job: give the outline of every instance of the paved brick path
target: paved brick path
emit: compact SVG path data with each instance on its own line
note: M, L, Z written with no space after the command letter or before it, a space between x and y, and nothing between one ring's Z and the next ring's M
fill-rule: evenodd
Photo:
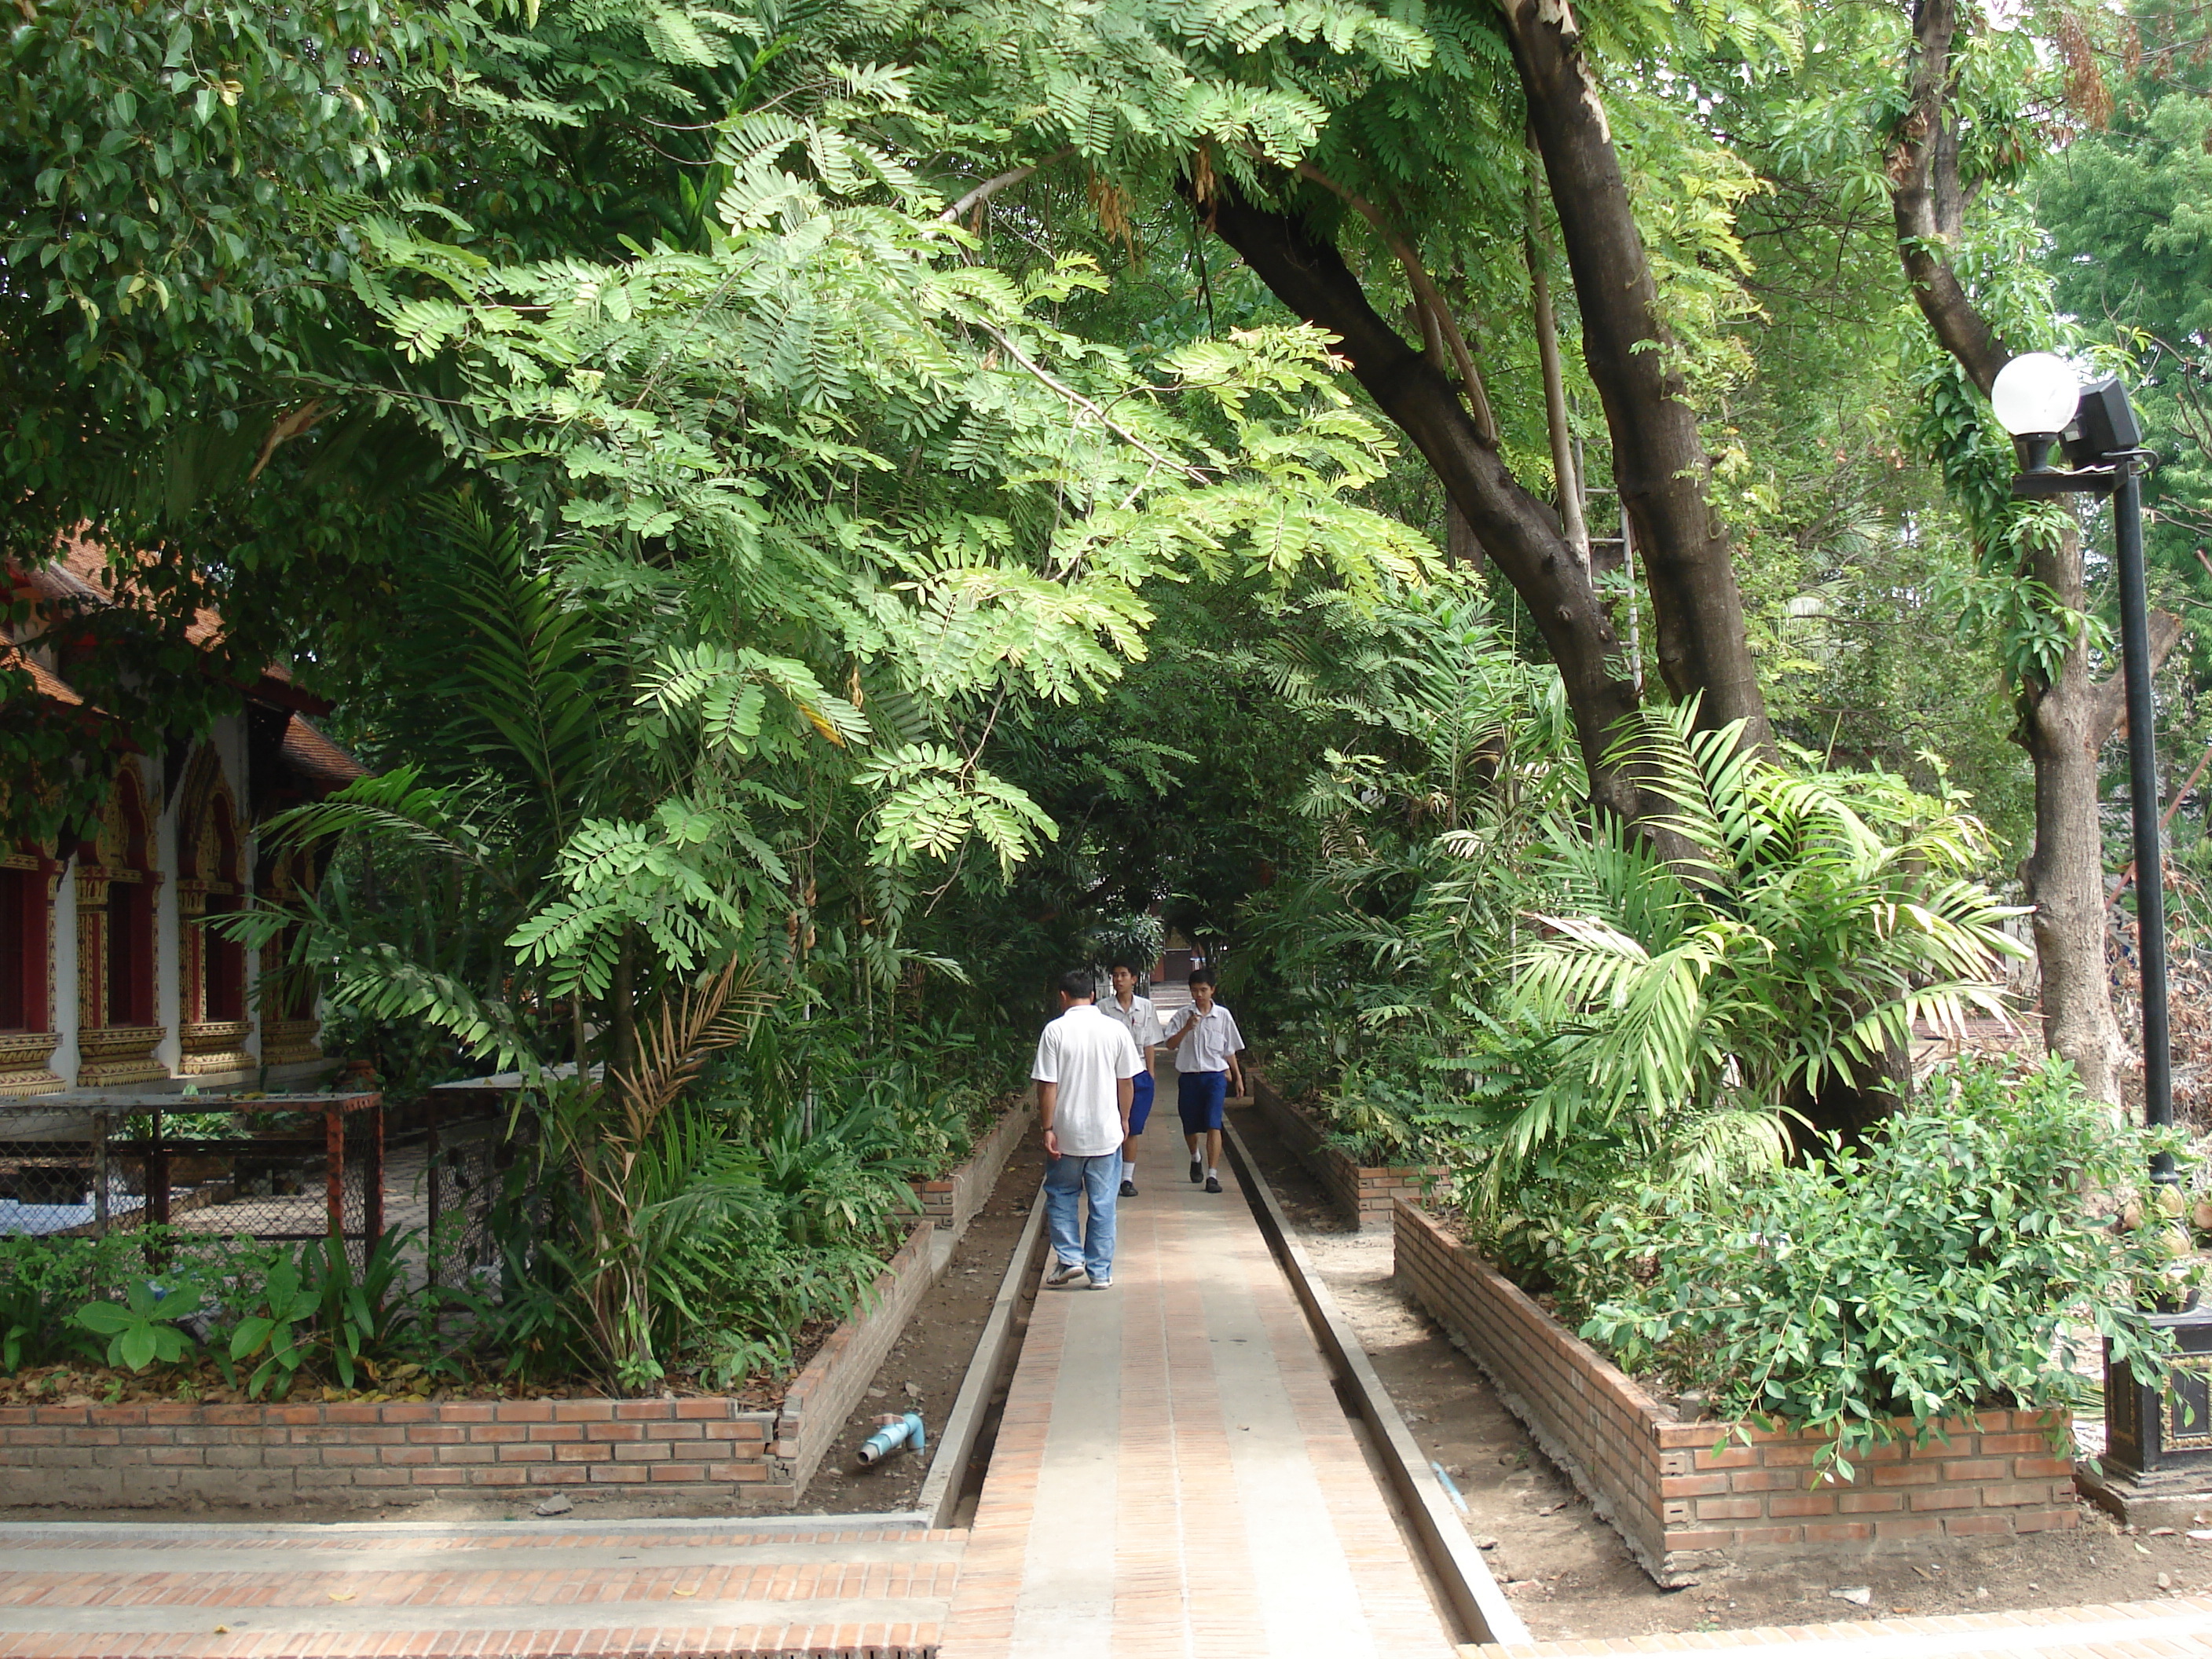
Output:
M332 1528L10 1527L0 1537L0 1659L368 1659L368 1656L537 1656L548 1659L615 1659L615 1656L920 1655L935 1652L963 1540L961 1533L820 1530L833 1522L782 1530L727 1521L695 1528Z
M2151 1602L1960 1616L1879 1620L1822 1626L1465 1648L1473 1659L1613 1659L1613 1656L1725 1650L1788 1650L1789 1659L2191 1659L2212 1655L2212 1598L2174 1598Z
M1114 1287L1041 1293L1014 1380L946 1628L945 1659L1076 1659L1076 1656L1419 1659L1451 1653L1451 1643L1379 1492L1299 1311L1227 1169L1222 1195L1189 1185L1170 1079L1146 1137L1140 1198L1122 1200Z

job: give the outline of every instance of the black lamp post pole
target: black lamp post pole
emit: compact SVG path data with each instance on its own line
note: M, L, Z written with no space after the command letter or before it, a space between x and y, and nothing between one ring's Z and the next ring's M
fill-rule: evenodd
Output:
M2115 457L2114 521L2121 614L2124 683L2127 714L2142 1027L2146 1125L2162 1127L2172 1122L2171 1076L2166 955L2153 695L2137 460L2131 454ZM2179 1181L2171 1153L2160 1152L2153 1160L2153 1180L2160 1184L2174 1185Z

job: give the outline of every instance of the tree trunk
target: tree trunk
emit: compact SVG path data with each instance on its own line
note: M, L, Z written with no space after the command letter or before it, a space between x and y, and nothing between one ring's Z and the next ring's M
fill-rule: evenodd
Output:
M1613 468L1625 514L1632 521L1654 611L1655 649L1662 678L1677 699L1701 696L1699 724L1712 727L1742 719L1747 740L1771 750L1772 739L1748 641L1727 535L1710 506L1711 465L1659 307L1657 292L1595 80L1582 53L1579 28L1567 0L1506 0L1507 31L1545 167L1582 318L1584 359L1602 401L1613 450Z
M2035 908L2033 923L2041 984L2041 1009L2046 1047L2073 1062L2087 1091L2096 1098L2118 1104L2127 1051L2112 1008L2106 962L2102 836L2098 811L2098 750L2113 724L2100 688L2090 682L2086 644L2078 643L2065 659L2059 678L2051 687L2024 686L2017 702L2020 740L2033 763L2036 835L2033 851L2020 869L2028 900ZM2048 586L2063 605L2079 610L2085 600L2081 538L2070 534L2036 557L2034 578Z
M1480 541L1455 501L1448 496L1446 502L1446 552L1448 562L1480 574L1486 567L1486 555Z
M2087 1091L2117 1104L2126 1052L2112 1004L2106 967L2101 831L2098 818L2097 751L2112 728L2111 698L2089 680L2086 646L2076 644L2051 684L2024 684L2016 702L2016 738L2029 755L2034 772L2035 845L2020 872L2032 904L2045 1045L2073 1063ZM1913 297L1936 338L1986 395L2011 353L1979 312L1949 264L1944 251L1962 228L1956 121L1950 106L1958 13L1955 0L1916 0L1907 112L1896 128L1888 164L1897 246ZM2079 534L2069 533L2034 552L2031 575L2069 611L2086 605Z
M1217 181L1206 206L1212 227L1291 310L1334 336L1360 384L1423 454L1492 563L1520 594L1561 674L1595 802L1635 821L1651 816L1633 782L1606 763L1607 752L1638 704L1617 638L1585 565L1575 556L1550 506L1518 484L1492 445L1484 441L1453 385L1376 311L1334 245L1315 236L1289 214L1256 205L1225 181Z

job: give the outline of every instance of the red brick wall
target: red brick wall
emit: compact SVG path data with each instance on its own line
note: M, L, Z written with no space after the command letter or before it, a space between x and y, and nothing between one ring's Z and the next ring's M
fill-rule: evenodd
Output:
M792 1485L790 1503L803 1492L920 1300L935 1279L932 1226L918 1225L875 1281L862 1308L834 1331L789 1388L776 1420L775 1454Z
M1012 1152L1019 1145L1029 1127L1034 1108L1033 1094L1005 1114L994 1129L976 1146L968 1160L953 1172L941 1178L911 1183L921 1212L936 1228L962 1231L988 1200Z
M1286 1146L1326 1190L1339 1210L1362 1231L1388 1230L1391 1224L1394 1200L1418 1200L1442 1170L1413 1167L1359 1166L1326 1139L1326 1132L1304 1112L1284 1100L1269 1085L1255 1078L1252 1085L1254 1103Z
M1678 1583L1716 1552L1830 1544L1854 1547L1949 1535L2025 1533L2078 1525L2069 1448L2054 1453L2050 1436L2068 1422L2064 1412L1991 1411L1942 1425L1949 1442L1892 1441L1858 1462L1852 1480L1814 1480L1813 1468L1826 1442L1813 1436L1753 1430L1744 1443L1715 1423L1676 1423L1638 1385L1412 1205L1399 1204L1395 1225L1395 1270L1407 1290L1477 1360L1508 1404L1661 1583Z
M691 1398L662 1401L577 1400L396 1404L289 1404L0 1407L0 1505L162 1506L194 1498L221 1504L418 1501L434 1497L531 1498L560 1488L627 1489L624 1495L721 1500L756 1492L777 1505L769 1442L774 1413L738 1410L725 1398Z

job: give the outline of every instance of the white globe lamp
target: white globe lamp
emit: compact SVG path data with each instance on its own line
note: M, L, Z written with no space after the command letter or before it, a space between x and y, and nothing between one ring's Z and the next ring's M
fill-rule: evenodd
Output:
M2057 355L2038 352L2014 356L1998 374L1991 388L1991 403L1997 419L2008 433L2022 441L2023 460L2027 471L2047 471L2051 447L2074 419L2081 398L2081 383L2073 368Z

